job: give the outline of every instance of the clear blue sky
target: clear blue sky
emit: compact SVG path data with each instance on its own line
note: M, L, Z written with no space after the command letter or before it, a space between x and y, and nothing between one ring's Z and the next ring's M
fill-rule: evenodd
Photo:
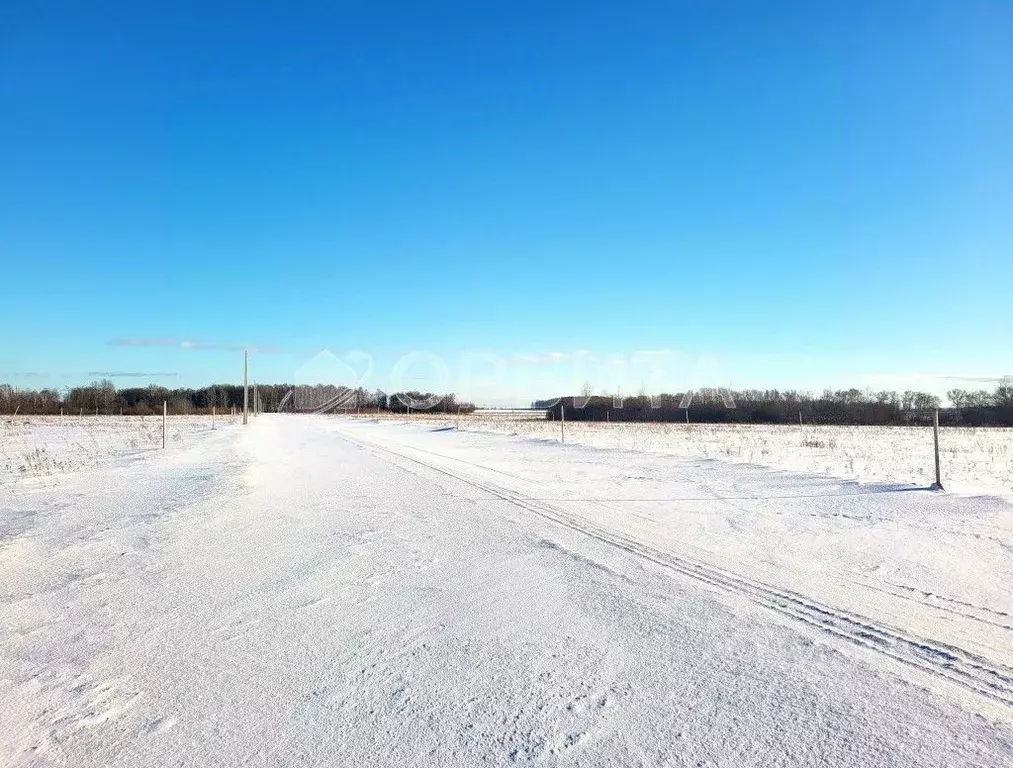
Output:
M1013 372L1013 3L1004 0L559 2L335 2L104 3L56 2L10 5L0 28L0 246L5 284L0 378L27 386L79 383L95 372L176 373L175 377L122 377L116 384L198 384L240 377L237 351L180 347L179 341L279 347L284 353L254 355L260 380L290 380L316 349L366 351L376 359L372 386L388 386L387 372L402 353L426 349L446 360L453 379L466 350L491 350L539 377L553 353L677 350L684 357L711 353L734 386L860 386L873 374L915 375ZM521 400L557 386L522 384ZM603 373L565 372L603 385Z

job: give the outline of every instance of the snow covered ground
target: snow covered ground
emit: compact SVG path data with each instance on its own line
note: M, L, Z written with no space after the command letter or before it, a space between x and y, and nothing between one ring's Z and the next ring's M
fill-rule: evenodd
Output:
M94 467L114 457L139 456L148 451L162 448L162 420L160 416L10 416L0 418L0 492L26 486L53 485L59 476ZM166 427L166 443L170 448L187 445L212 427L211 416L169 416ZM240 422L238 417L217 416L215 428L224 429Z
M591 446L630 449L691 458L699 457L751 463L798 472L817 473L874 482L896 482L928 485L934 482L934 457L932 429L923 427L878 427L730 425L575 422L566 423L566 441ZM941 432L941 464L946 490L966 494L993 494L1013 500L1013 429L989 428L944 428ZM559 440L560 425L540 418L482 414L462 419L463 428L536 438ZM454 420L431 416L433 420L450 423Z
M920 491L906 484L862 484L723 461L449 430L421 421L408 425L311 416L261 416L246 428L198 432L178 447L107 461L41 486L20 485L0 495L0 766L339 765L1007 766L1013 763L1013 507L996 499Z

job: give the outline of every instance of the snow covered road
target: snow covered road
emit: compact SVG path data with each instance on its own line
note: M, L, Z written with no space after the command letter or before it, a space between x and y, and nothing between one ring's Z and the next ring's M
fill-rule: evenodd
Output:
M745 466L394 424L320 417L262 416L247 427L207 434L195 445L96 470L0 501L0 627L0 764L18 766L549 765L798 766L999 766L1013 764L1013 521L1008 504L893 486L868 486Z

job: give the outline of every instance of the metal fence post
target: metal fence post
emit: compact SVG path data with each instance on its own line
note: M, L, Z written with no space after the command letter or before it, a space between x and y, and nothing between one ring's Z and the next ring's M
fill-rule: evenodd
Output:
M938 490L943 490L941 479L940 456L939 433L939 411L936 409L933 416L934 453L935 463L935 483L934 488Z

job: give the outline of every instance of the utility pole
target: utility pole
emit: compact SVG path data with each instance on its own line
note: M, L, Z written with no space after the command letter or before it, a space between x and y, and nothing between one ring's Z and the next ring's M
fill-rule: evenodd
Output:
M248 382L248 350L244 350L244 382L243 405L243 425L248 425L248 397L249 393Z

